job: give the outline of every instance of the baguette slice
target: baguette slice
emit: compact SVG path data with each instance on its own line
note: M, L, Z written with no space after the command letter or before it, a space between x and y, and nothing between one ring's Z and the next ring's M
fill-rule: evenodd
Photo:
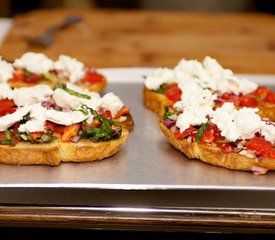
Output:
M262 175L268 170L275 170L275 163L274 159L264 157L262 158L250 158L246 156L235 153L226 153L222 152L219 148L205 145L199 144L195 142L188 143L187 139L179 140L176 139L171 131L164 124L160 122L159 124L160 128L170 144L183 153L189 158L194 159L192 158L198 159L206 163L225 168L233 170L254 171L259 169L263 170Z
M76 143L67 143L61 142L57 140L51 143L37 144L33 144L22 142L19 143L14 146L0 145L0 162L5 164L16 165L22 165L41 164L55 166L53 165L58 165L62 162L88 162L97 160L101 160L108 157L112 156L117 153L128 138L128 130L124 129L123 128L122 133L120 138L108 141L102 142L95 142L88 140L81 140Z
M149 88L144 87L143 92L143 100L144 104L147 108L151 110L160 116L162 116L164 112L164 106L169 105L172 103L164 94L158 93L154 91L147 89Z

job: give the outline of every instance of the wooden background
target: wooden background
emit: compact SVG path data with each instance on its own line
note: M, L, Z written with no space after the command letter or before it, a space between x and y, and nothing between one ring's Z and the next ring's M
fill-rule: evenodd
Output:
M102 67L165 66L174 67L181 58L202 60L207 55L216 58L224 67L232 69L235 73L268 74L275 74L275 16L266 14L240 14L170 12L150 11L110 10L58 10L40 10L15 18L14 24L4 43L0 48L0 54L9 60L13 60L25 52L30 51L42 52L55 60L60 54L66 54L74 57L82 61L89 66ZM61 21L63 17L71 13L83 16L83 21L56 34L55 43L47 49L32 49L24 42L23 37L30 35L37 35L56 22Z

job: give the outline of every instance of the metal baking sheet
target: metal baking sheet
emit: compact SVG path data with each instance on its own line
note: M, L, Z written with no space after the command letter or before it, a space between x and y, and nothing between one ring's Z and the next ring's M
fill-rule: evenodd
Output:
M262 176L255 176L250 172L234 171L209 165L197 160L191 160L169 145L159 129L157 116L143 106L142 98L143 82L142 76L152 72L152 68L117 68L113 69L99 69L109 79L109 85L104 92L113 92L121 97L124 103L130 107L135 122L135 126L126 143L118 154L105 160L86 163L63 163L56 167L44 166L18 166L0 165L0 203L31 204L77 205L110 206L133 206L200 207L225 207L258 208L275 208L275 172L270 172ZM275 76L265 76L247 75L246 78L275 88Z

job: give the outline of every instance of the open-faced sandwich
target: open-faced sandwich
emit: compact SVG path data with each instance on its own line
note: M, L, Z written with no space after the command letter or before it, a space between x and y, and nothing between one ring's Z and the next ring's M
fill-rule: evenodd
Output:
M275 170L275 123L266 119L262 119L257 113L258 109L244 107L238 108L231 102L226 102L220 105L216 103L218 98L217 94L213 94L209 89L201 87L199 83L195 81L187 81L183 83L184 94L181 95L181 100L172 105L165 107L165 111L159 123L161 130L172 145L190 158L195 158L210 164L234 170L252 171L256 174L263 174L270 170Z
M173 104L180 99L182 94L184 94L187 90L181 87L181 82L192 81L197 82L202 88L210 90L212 93L217 95L216 104L222 105L225 102L232 102L237 108L248 107L257 108L260 110L257 112L262 118L266 118L272 121L275 121L275 92L264 86L259 86L255 83L238 77L229 69L224 69L214 58L206 57L201 64L198 60L188 60L182 59L175 68L171 69L165 68L159 68L151 75L145 77L145 84L143 96L145 106L152 110L160 115L163 115L163 106Z
M53 89L47 85L41 84L30 87L12 88L6 83L0 84L0 163L21 165L36 164L57 165L61 162L85 162L103 159L112 156L118 152L127 139L129 130L131 130L133 123L129 108L124 105L120 98L112 93L108 93L101 97L98 93L87 91L69 82L67 83L60 83Z
M62 82L70 82L94 92L100 92L107 84L106 78L94 68L88 68L81 62L76 59L66 55L60 55L57 61L54 61L41 53L27 52L17 59L12 64L0 58L0 65L1 69L0 76L0 82L7 82L12 87L16 87L16 88L33 86L37 84L46 84L52 87L56 86L57 83Z

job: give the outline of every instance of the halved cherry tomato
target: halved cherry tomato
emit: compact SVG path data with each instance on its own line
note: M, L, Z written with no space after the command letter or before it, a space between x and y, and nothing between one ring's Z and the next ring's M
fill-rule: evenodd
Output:
M192 127L190 127L181 133L179 129L176 129L176 132L175 130L174 135L177 140L181 140L197 132L197 129L191 126Z
M63 142L67 142L71 141L72 137L76 136L78 133L80 126L80 124L76 123L68 126L65 126L63 136L62 134L61 141Z
M16 109L15 104L13 100L2 99L1 101L0 99L0 116L4 116L4 115L12 113L16 111Z
M165 94L168 99L174 102L178 101L179 100L180 100L182 92L180 88L179 89L178 84L171 84L167 85L167 86L165 90Z
M247 95L242 95L244 96L240 96L240 106L247 107L256 107L260 104L259 103L255 97Z
M256 154L261 155L266 157L275 158L275 152L274 148L271 143L267 141L262 137L258 136L254 136L253 138L248 141L247 142L245 146L250 150L255 151Z
M93 70L88 70L90 71L87 71L83 79L84 82L89 83L91 84L96 83L103 81L104 77L104 76L100 74Z

